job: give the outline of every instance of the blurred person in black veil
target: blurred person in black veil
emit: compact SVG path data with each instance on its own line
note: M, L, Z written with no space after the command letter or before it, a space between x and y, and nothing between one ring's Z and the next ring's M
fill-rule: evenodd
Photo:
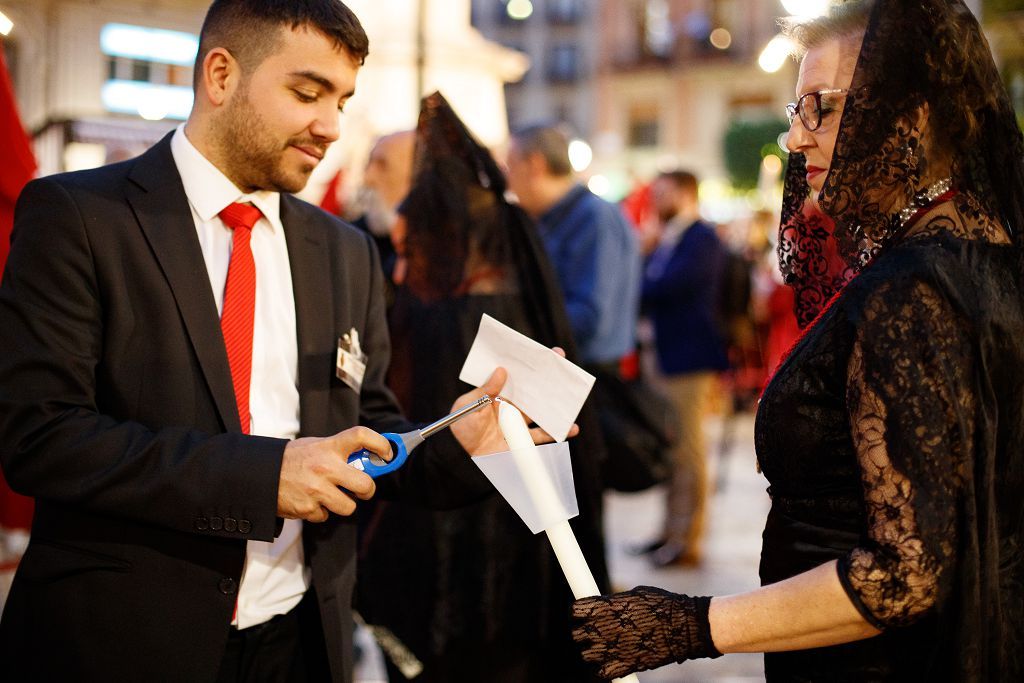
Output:
M645 587L611 597L580 600L574 608L584 655L609 676L697 657L764 651L767 680L900 680L1024 681L1024 558L1021 531L1024 511L1024 298L1020 289L1024 264L1024 144L1012 108L977 21L962 2L946 0L877 0L839 4L824 18L788 29L804 50L788 139L789 159L779 247L782 270L796 293L797 315L805 330L763 393L757 417L756 449L773 501L764 533L760 589L731 597L688 597Z
M385 504L364 508L357 604L367 622L388 628L425 666L417 681L559 682L591 680L570 637L571 593L544 535L534 536L507 503L497 493L482 502L456 511L434 513L401 504ZM576 355L558 285L534 228L522 210L504 201L505 181L489 152L478 143L438 92L423 99L417 132L414 180L396 228L406 268L390 317L394 346L389 382L411 419L429 421L447 412L451 397L463 392L458 377L484 312L548 346L562 346L572 361ZM608 587L601 530L600 465L602 447L592 415L586 408L577 419L582 434L570 441L574 478L581 515L571 523L599 585ZM391 681L402 681L405 677L389 662Z

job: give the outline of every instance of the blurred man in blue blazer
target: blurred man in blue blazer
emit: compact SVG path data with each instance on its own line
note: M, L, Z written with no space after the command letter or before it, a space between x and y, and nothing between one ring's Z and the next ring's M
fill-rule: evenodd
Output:
M670 397L680 417L681 437L674 453L674 471L669 493L663 536L641 550L651 553L651 562L657 566L694 565L700 562L707 487L706 463L707 451L702 423L708 398L713 388L716 373L727 368L726 349L717 319L720 282L725 250L712 225L700 220L696 176L684 170L661 173L652 185L652 197L662 225L662 235L644 270L642 292L643 308L654 325L656 354L661 371L665 376Z

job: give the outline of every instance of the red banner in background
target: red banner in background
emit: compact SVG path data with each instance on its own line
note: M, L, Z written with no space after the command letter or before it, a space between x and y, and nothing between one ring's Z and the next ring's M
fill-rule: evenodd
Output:
M37 167L33 153L19 115L12 84L0 41L0 274L8 254L15 204L23 187L33 176ZM31 523L33 506L32 500L11 491L0 475L0 529L28 529Z

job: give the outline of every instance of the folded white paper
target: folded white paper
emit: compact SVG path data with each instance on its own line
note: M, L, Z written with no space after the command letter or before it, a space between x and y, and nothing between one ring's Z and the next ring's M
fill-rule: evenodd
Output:
M517 465L514 452L508 451L471 458L474 462L535 535L579 515L575 491L568 443L554 443L536 446L536 454L530 452L529 457L537 457L550 480L555 498L543 504L539 503L525 479L522 469Z
M461 380L478 387L483 385L497 367L504 367L508 372L508 380L500 394L505 397L557 441L564 441L596 380L593 376L549 349L485 314L482 318L478 332L460 374Z

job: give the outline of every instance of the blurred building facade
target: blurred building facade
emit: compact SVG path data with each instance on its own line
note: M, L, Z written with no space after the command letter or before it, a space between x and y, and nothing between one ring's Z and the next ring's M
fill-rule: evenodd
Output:
M506 86L509 124L514 128L539 122L559 121L568 124L576 133L586 136L593 131L595 123L596 74L601 46L598 36L605 28L600 22L600 0L534 0L527 2L512 0L472 0L472 22L486 37L518 50L529 57L531 68L523 78Z
M133 156L147 148L182 120L191 104L192 67L199 31L210 0L0 0L0 10L14 22L14 29L3 41L24 123L33 136L41 174L88 167ZM342 138L315 173L307 192L314 199L341 166L359 169L375 136L415 126L421 95L439 88L483 141L492 145L502 145L508 133L503 89L506 82L521 78L529 63L524 55L482 37L470 24L470 0L347 0L370 35L371 51L342 121Z
M602 43L597 74L596 120L593 136L595 151L595 172L608 176L612 187L626 190L633 177L649 177L661 169L681 166L694 170L703 180L726 180L723 139L728 127L738 121L783 120L784 104L792 100L796 66L788 61L775 73L767 73L757 64L760 53L777 32L776 20L783 12L778 0L602 0L600 23L606 28L599 33Z
M594 160L588 174L600 176L609 196L617 198L627 193L637 179L649 178L664 166L688 166L707 179L725 180L722 139L727 127L736 120L782 120L784 104L791 100L796 66L788 63L775 73L765 73L758 65L759 53L777 32L776 19L785 12L776 0L532 0L532 11L527 18L513 18L514 0L473 0L473 23L488 37L520 50L530 56L531 69L520 82L505 87L512 127L538 120L562 120L593 145Z
M140 48L135 57L109 53L120 50L105 50L101 40L106 26L119 24L175 32L183 36L197 34L207 5L206 0L156 0L146 3L118 1L0 0L0 8L15 24L4 43L24 125L33 136L40 174L93 166L131 156L151 145L177 123L172 117L154 121L120 111L109 84L131 83L136 92L171 93L190 90L192 69L170 55L144 55ZM145 100L140 98L137 104L145 107Z

